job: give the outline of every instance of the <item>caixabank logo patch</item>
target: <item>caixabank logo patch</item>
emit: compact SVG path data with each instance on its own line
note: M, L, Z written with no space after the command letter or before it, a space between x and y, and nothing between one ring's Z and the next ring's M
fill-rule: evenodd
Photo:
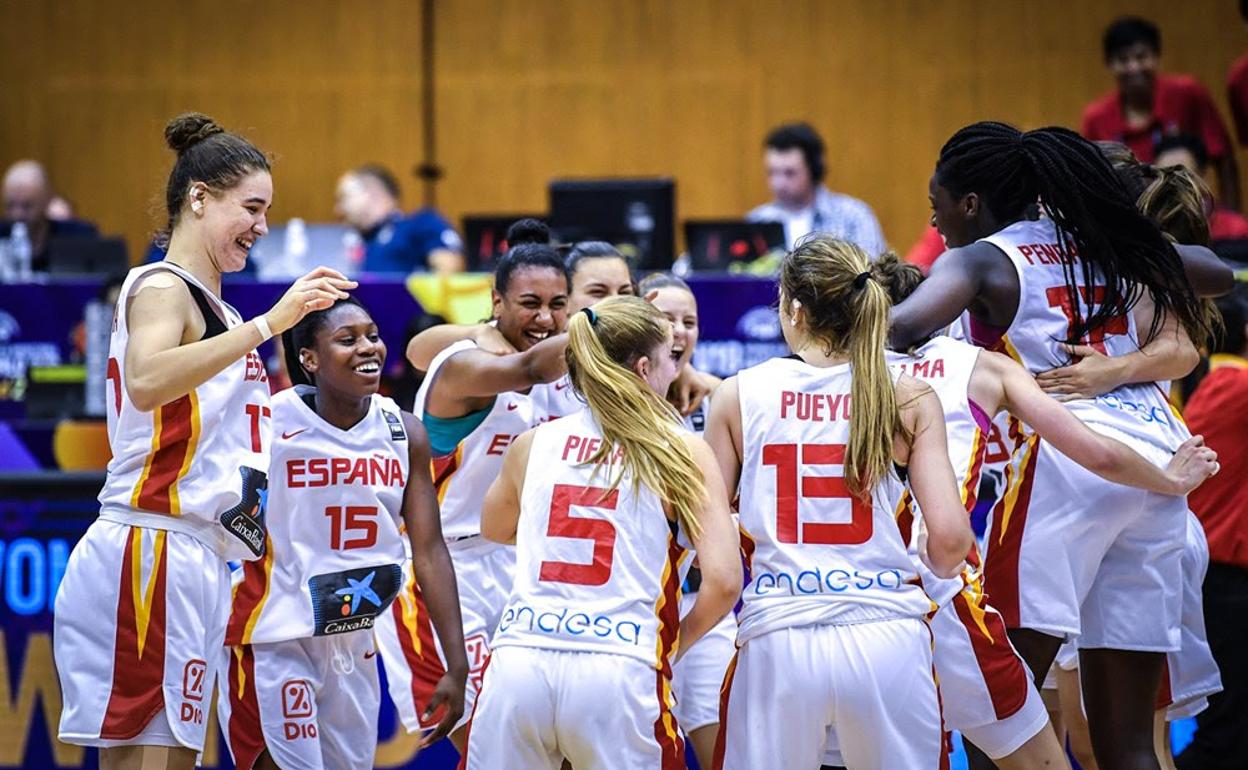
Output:
M309 581L314 617L314 635L321 636L371 628L377 616L388 607L397 595L402 583L402 571L398 564L384 564L376 566L365 567L313 576Z

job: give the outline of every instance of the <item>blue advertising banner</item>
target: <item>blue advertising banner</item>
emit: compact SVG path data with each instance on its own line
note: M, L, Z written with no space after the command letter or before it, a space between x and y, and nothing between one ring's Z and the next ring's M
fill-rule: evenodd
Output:
M76 474L50 473L34 475L0 477L0 589L3 595L0 629L0 768L97 768L97 751L60 743L55 738L62 702L52 655L53 602L71 550L98 513L95 498L104 477L97 473ZM383 683L383 701L378 726L379 744L376 761L377 768L407 768L423 770L451 770L459 759L447 740L419 754L417 739L400 729ZM203 768L233 768L213 713L209 713L209 743L203 755Z

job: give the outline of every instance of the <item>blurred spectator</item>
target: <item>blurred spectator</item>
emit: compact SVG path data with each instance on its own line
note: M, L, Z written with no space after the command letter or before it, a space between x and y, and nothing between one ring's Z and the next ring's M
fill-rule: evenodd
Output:
M1211 371L1188 401L1183 415L1193 434L1203 434L1206 444L1217 451L1222 471L1189 494L1189 504L1205 528L1209 546L1210 563L1203 587L1204 613L1209 646L1221 672L1223 692L1210 696L1208 708L1196 717L1197 727L1192 743L1177 757L1176 766L1182 770L1241 767L1248 754L1248 624L1248 487L1243 482L1248 473L1248 411L1242 407L1248 397L1248 291L1241 286L1235 292L1216 301L1226 327L1210 361Z
M920 239L914 243L906 253L904 259L908 262L917 266L927 275L932 265L946 250L944 240L935 226L929 223Z
M1244 53L1234 62L1228 74L1228 99L1238 140L1241 145L1248 146L1248 53ZM1248 25L1248 0L1240 0L1239 7L1241 17Z
M424 208L405 216L401 208L401 190L395 177L384 167L369 164L362 166L343 175L337 185L335 211L344 221L359 231L364 241L365 255L362 268L365 272L406 274L426 270L442 273L461 272L464 268L461 239L448 221L432 208Z
M1208 159L1203 142L1196 136L1188 134L1178 134L1164 137L1156 145L1154 165L1158 167L1180 166L1203 178L1207 169ZM1211 240L1217 241L1243 239L1248 239L1248 219L1238 212L1219 205L1214 205L1208 217Z
M773 200L748 212L745 218L750 221L774 221L784 224L789 249L803 237L813 232L822 232L856 243L874 257L882 253L887 248L881 228L870 206L862 201L847 195L830 191L823 183L826 173L825 145L818 133L807 123L793 123L779 126L768 135L765 142L765 169Z
M10 166L4 175L3 186L4 221L0 223L0 238L9 239L12 223L17 222L25 223L32 248L31 268L36 272L47 270L49 239L58 236L98 236L97 228L89 222L78 220L56 220L47 218L47 209L52 196L50 184L44 166L33 160L21 160Z
M1085 107L1081 131L1087 139L1116 141L1126 144L1141 162L1152 163L1156 144L1166 135L1186 133L1200 137L1216 169L1220 201L1227 207L1238 210L1240 202L1238 170L1227 130L1207 89L1191 76L1158 73L1162 40L1158 28L1147 20L1136 17L1123 17L1114 21L1104 33L1103 50L1105 64L1116 79L1118 88Z

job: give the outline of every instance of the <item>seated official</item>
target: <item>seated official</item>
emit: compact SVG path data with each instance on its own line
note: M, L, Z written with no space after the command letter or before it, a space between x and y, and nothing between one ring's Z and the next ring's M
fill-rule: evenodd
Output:
M361 268L364 272L405 274L422 271L445 273L461 272L465 267L461 239L449 222L433 208L423 208L406 215L401 208L401 191L397 181L389 171L378 165L365 165L343 175L337 184L335 209L338 216L358 231L363 239L365 252Z
M47 215L48 204L52 198L52 190L45 170L41 164L32 160L23 160L15 163L6 171L3 181L4 220L0 222L0 239L7 240L11 235L12 225L17 221L25 224L32 249L31 270L35 272L47 271L48 267L48 252L51 239L64 236L98 236L98 230L92 223L75 219L59 220L49 219Z

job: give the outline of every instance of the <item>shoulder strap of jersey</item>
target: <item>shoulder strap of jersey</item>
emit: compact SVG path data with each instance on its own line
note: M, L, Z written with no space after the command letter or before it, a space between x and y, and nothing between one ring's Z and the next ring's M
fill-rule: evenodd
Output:
M419 418L424 418L427 401L438 373L443 364L451 357L459 352L477 347L476 343L471 340L460 340L444 349L435 356L431 362L423 382L416 395L412 411Z

